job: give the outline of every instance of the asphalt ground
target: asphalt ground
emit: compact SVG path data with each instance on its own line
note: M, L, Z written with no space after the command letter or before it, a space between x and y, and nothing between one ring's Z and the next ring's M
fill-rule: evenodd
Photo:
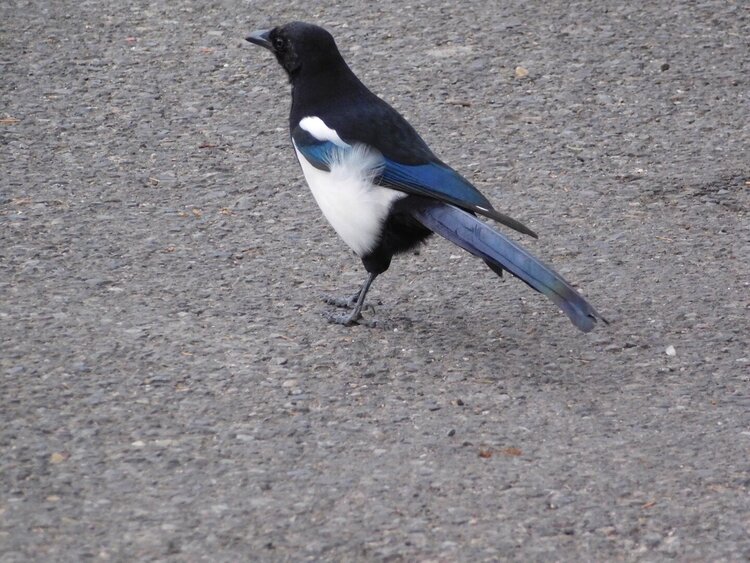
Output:
M0 417L0 561L267 560L518 561L740 561L750 559L750 103L750 13L747 2L361 2L7 2L0 3ZM301 177L288 137L289 88L283 72L268 53L242 41L247 32L296 19L330 28L355 73L410 120L439 156L473 181L499 209L523 221L541 235L522 243L574 282L612 323L584 336L549 302L515 279L500 280L479 261L440 239L416 254L398 258L371 290L367 315L379 328L333 326L321 318L323 292L349 293L364 279L363 267L326 225Z

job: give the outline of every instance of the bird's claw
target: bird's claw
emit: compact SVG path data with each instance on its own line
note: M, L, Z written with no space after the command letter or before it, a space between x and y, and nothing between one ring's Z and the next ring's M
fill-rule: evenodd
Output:
M375 328L377 323L373 320L364 319L360 314L348 313L341 313L325 311L321 314L331 323L346 326L352 326L356 324L367 326L369 328Z
M336 307L343 308L353 309L356 305L359 293L347 298L338 297L330 294L324 294L321 299L327 304L332 305Z

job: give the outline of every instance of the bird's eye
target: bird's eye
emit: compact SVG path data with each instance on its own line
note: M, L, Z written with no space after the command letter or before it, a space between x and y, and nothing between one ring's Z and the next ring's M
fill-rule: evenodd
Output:
M284 40L280 37L278 37L274 39L274 48L278 50L281 50L284 46Z

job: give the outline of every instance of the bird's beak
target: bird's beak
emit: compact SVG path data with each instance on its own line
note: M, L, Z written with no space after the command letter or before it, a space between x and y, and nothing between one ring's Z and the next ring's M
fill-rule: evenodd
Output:
M267 49L274 52L273 46L270 40L270 34L271 30L258 30L251 33L246 39L249 42L258 45Z

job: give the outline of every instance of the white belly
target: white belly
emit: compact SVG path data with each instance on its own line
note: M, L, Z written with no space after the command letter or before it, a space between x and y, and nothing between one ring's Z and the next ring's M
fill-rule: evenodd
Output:
M352 250L360 256L364 256L373 250L379 241L382 226L393 203L407 194L372 184L373 176L380 162L380 157L363 146L356 146L342 151L330 166L330 172L314 168L294 146L306 180L321 211L337 233Z

